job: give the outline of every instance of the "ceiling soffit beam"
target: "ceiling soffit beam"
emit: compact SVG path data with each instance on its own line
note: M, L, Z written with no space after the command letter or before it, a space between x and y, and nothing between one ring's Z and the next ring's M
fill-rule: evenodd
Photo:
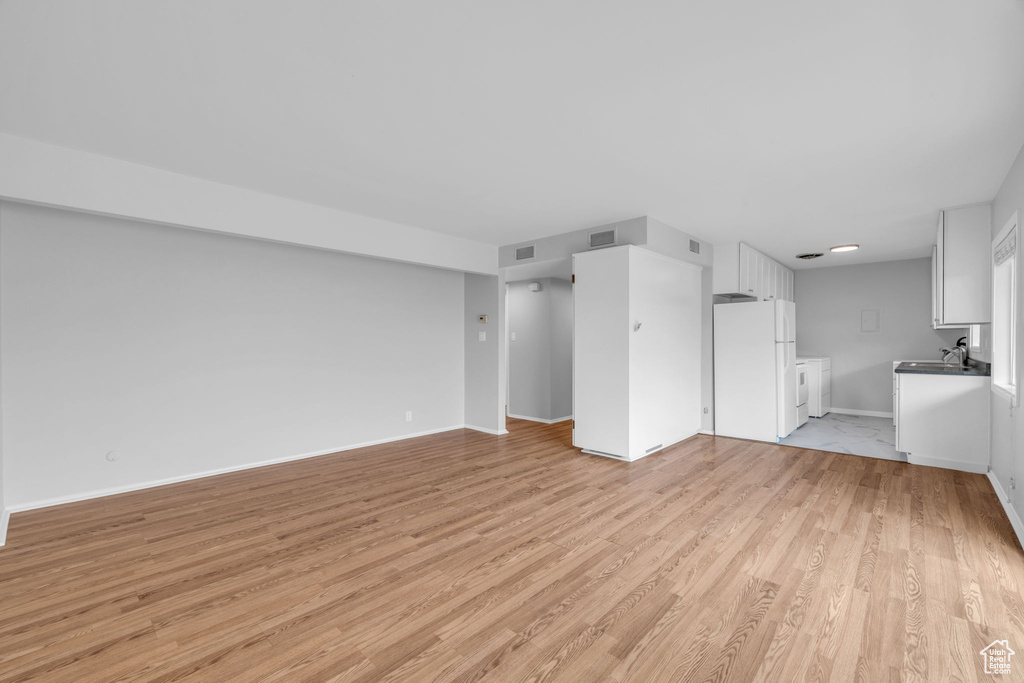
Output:
M498 249L494 246L413 227L188 176L133 163L0 133L0 199L57 207L160 224L202 230L475 273L497 274Z
M711 244L697 239L691 235L649 216L643 216L591 228L574 231L500 247L498 257L498 267L505 268L569 259L573 254L590 251L589 234L614 229L616 237L615 244L640 246L665 255L701 266L712 266L713 248ZM517 248L533 246L533 256L526 260L516 260ZM699 243L698 252L694 253L692 249L694 243Z

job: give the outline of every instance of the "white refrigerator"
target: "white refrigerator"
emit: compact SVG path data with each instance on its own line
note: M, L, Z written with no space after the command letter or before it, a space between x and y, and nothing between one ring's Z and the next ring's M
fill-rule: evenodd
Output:
M788 301L775 300L743 303L715 304L714 309L715 429L716 435L772 442L776 442L790 434L798 425L795 338L795 304Z

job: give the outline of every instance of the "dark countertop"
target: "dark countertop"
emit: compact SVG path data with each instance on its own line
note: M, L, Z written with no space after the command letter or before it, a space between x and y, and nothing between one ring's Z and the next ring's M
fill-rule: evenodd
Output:
M908 374L948 375L957 376L991 376L990 363L973 363L965 367L955 364L904 362L895 368L895 373Z

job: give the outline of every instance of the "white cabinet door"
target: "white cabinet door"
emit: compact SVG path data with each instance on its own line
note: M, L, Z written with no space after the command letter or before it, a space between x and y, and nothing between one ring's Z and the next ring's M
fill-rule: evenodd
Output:
M936 237L936 245L933 250L933 302L932 325L935 329L964 327L971 324L991 322L991 281L990 240L991 206L986 203L977 205L940 211Z
M777 289L775 285L778 269L778 264L771 260L766 258L765 265L766 275L764 281L765 288L763 292L763 298L767 300L774 300L777 296Z
M895 386L894 405L895 448L898 453L906 452L902 443L900 425L900 420L902 412L902 407L900 399L900 391L902 376L896 373L894 368L894 382Z
M795 272L789 269L785 269L784 273L785 279L785 289L784 298L789 301L795 301Z
M942 257L940 264L942 275L941 319L944 325L958 325L986 323L991 322L991 256L990 252L991 216L990 204L979 205L943 211L944 218L939 252Z
M740 242L738 252L738 293L764 300L782 299L793 301L793 272L779 263ZM721 279L723 286L728 276L724 273ZM715 284L715 293L719 293L719 284Z
M757 287L755 293L758 298L763 300L768 298L770 288L771 276L770 267L771 269L771 260L762 254L757 253L758 271Z
M739 287L740 293L752 296L756 296L756 291L758 279L758 253L745 244L740 243L739 252Z

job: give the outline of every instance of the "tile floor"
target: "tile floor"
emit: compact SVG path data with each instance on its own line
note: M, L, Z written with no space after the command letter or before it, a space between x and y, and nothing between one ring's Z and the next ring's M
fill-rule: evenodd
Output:
M906 461L906 456L895 451L895 428L891 418L886 418L846 415L830 413L821 418L810 418L807 422L779 443L786 445L881 458L891 460Z

